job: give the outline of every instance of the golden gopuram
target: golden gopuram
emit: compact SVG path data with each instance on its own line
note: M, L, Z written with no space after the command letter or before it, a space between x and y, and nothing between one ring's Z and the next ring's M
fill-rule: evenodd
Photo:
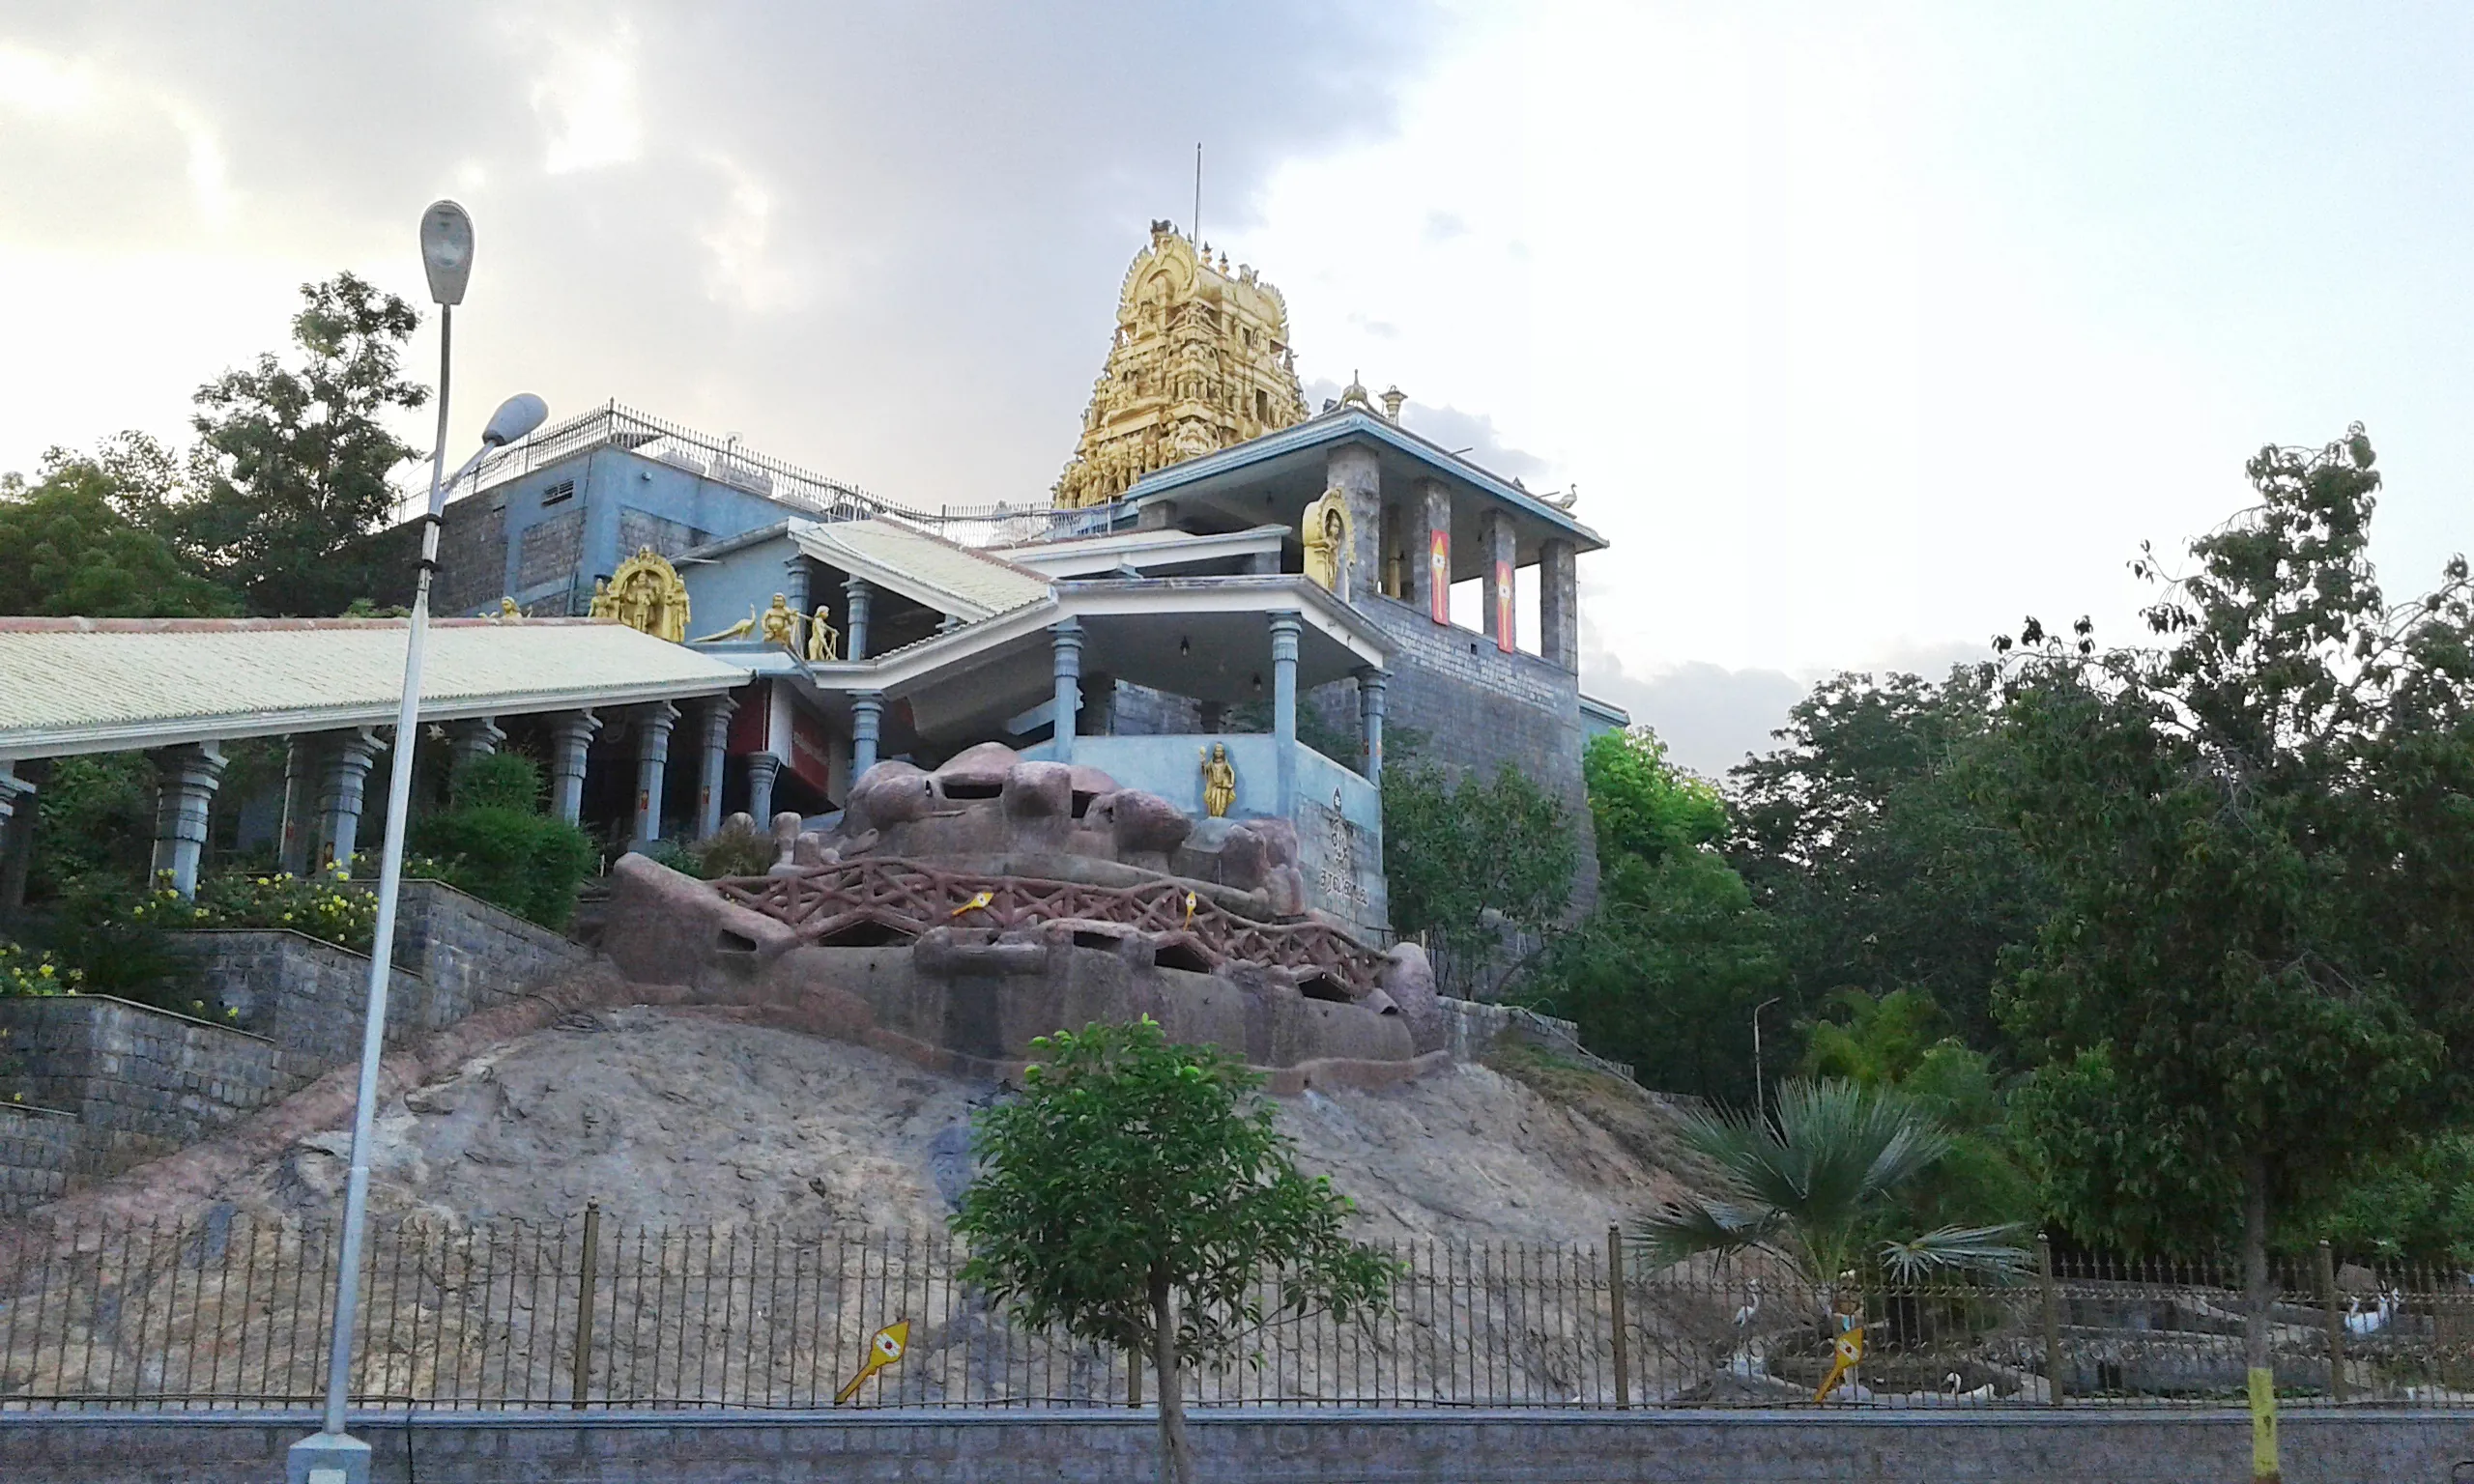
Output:
M1224 254L1216 259L1164 220L1152 222L1150 243L1135 259L1125 276L1111 348L1085 413L1079 441L1053 490L1056 506L1079 507L1106 503L1150 471L1302 422L1308 414L1289 346L1284 299L1248 265L1231 270Z

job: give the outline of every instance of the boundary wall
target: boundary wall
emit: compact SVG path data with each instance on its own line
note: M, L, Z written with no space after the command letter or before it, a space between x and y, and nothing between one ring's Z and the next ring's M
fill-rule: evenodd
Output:
M2175 1484L2248 1476L2250 1421L2240 1410L2120 1410L2055 1413L1477 1413L1248 1410L1190 1413L1199 1478L1209 1484ZM1156 1422L1147 1411L781 1413L400 1413L357 1417L352 1431L373 1446L373 1479L386 1484L510 1484L589 1479L607 1484L786 1484L821 1478L864 1484L929 1479L977 1484L1070 1478L1099 1484L1150 1484L1156 1477ZM282 1477L287 1445L317 1427L316 1413L0 1413L0 1475L14 1484L257 1484ZM2449 1480L2454 1463L2474 1457L2474 1413L2292 1410L2280 1420L2287 1484Z

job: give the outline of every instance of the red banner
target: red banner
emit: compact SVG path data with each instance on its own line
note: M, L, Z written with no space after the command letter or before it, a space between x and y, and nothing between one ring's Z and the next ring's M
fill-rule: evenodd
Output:
M1516 648L1514 622L1515 608L1512 565L1510 561L1498 559L1494 564L1496 593L1495 635L1499 649L1505 652L1514 652Z
M1450 623L1450 534L1448 529L1431 529L1428 559L1430 598L1430 616L1433 622L1444 625Z

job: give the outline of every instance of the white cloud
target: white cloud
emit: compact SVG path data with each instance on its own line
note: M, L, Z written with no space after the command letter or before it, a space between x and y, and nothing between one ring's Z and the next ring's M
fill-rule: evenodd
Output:
M636 161L643 151L644 129L639 108L637 37L632 23L621 18L606 37L588 39L566 30L550 29L540 70L530 92L532 109L546 130L542 169L556 175Z
M90 68L82 63L72 63L36 51L0 44L0 106L33 115L53 116L83 110L94 104L99 91Z

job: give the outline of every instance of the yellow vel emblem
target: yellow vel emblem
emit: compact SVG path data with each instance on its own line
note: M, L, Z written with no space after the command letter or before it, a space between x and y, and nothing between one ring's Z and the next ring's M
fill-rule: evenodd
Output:
M836 1394L836 1405L851 1400L870 1377L899 1361L906 1352L908 1327L906 1321L898 1321L880 1329L871 1339L869 1356L858 1373Z
M992 900L992 891L983 890L975 894L962 905L954 909L948 916L957 918L969 912L988 908Z
M1814 1398L1817 1403L1824 1401L1838 1384L1845 1375L1860 1361L1863 1351L1863 1328L1859 1326L1848 1329L1833 1341L1834 1360Z

